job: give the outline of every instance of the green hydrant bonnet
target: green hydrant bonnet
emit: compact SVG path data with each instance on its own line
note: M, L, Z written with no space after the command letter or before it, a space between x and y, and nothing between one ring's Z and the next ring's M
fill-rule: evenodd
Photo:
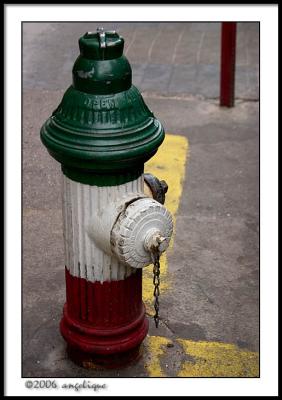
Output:
M123 54L124 39L114 31L108 32L98 29L96 33L87 33L79 39L80 54L74 64L72 72L73 78L73 83L66 91L60 104L41 128L41 140L48 150L51 156L61 163L63 172L71 179L84 183L101 185L111 185L111 180L121 179L120 184L138 177L143 171L144 163L154 155L164 138L164 130L161 124L147 107L139 91L132 83L132 74L130 65L127 59Z

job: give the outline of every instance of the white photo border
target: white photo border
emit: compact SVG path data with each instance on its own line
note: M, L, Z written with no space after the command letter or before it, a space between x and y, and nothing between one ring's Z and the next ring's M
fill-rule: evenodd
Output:
M21 79L21 22L26 21L61 21L87 21L93 14L93 20L100 21L120 21L181 21L185 22L200 21L259 21L261 26L260 55L260 217L260 359L260 378L121 378L96 378L90 380L98 384L106 383L107 389L94 394L100 396L143 395L148 396L156 393L167 396L209 396L236 395L255 396L277 395L278 387L278 5L179 5L175 6L167 5L113 5L109 6L95 5L6 5L4 7L5 57L5 193L5 355L5 395L51 396L80 395L93 396L93 391L73 392L45 390L38 391L25 388L26 379L21 377L21 273L14 274L14 270L20 271L22 262L21 191L21 134L22 130L21 115L21 98L22 94ZM55 378L61 382L83 382L82 378Z

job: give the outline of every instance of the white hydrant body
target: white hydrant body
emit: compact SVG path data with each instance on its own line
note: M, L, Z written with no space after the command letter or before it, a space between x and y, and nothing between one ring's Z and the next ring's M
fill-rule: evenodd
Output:
M63 206L65 257L65 264L72 275L87 279L93 282L102 282L123 279L135 272L135 268L142 268L152 263L150 248L154 243L156 234L162 239L161 252L165 251L169 244L173 228L172 216L164 206L144 194L144 178L143 173L138 179L118 186L102 187L86 185L71 180L63 174Z

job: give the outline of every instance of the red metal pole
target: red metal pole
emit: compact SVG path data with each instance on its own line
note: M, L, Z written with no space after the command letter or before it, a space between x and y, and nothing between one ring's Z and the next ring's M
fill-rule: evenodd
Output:
M227 107L234 107L235 76L235 69L236 47L236 22L222 22L221 41L221 72L220 95L220 105Z

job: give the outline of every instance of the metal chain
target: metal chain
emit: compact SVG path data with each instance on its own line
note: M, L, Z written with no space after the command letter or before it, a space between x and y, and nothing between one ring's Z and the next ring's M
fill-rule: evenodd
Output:
M154 319L156 327L157 328L158 328L159 322L159 298L160 292L159 288L160 282L160 261L159 263L160 257L160 253L158 249L154 249L154 251L152 251L152 257L154 265L153 270L153 276L154 292L153 292L155 299L154 306L155 312Z

